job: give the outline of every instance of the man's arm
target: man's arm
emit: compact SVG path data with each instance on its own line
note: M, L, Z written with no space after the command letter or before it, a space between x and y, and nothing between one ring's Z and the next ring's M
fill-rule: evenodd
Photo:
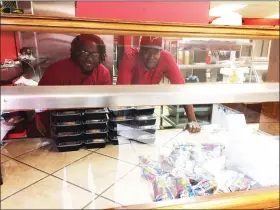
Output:
M118 68L118 72L117 85L124 85L131 84L132 82L133 73L133 69L136 64L137 60L137 51L134 49L127 49L124 53L120 64Z
M166 77L170 80L171 84L184 84L185 82L183 77L175 61L175 60L169 52L166 57L167 57L168 67L168 69L166 73ZM187 116L188 122L188 123L184 129L188 129L191 133L200 132L200 127L196 119L194 110L193 105L184 105L184 108Z

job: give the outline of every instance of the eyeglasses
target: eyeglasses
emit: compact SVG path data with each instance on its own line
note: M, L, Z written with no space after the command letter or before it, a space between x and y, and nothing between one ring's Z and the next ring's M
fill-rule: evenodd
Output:
M90 52L82 50L81 51L81 55L86 58L89 56L92 58L97 59L95 58L99 58L99 53L95 52L90 53Z

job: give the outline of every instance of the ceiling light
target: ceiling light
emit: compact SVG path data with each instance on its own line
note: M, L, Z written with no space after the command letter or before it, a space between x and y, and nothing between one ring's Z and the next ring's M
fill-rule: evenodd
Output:
M279 19L279 14L274 14L276 15L272 15L265 18L278 19Z
M208 15L216 17L221 16L228 13L229 12L233 12L243 8L247 6L248 5L238 4L227 4L219 6L218 6L210 9L210 14Z

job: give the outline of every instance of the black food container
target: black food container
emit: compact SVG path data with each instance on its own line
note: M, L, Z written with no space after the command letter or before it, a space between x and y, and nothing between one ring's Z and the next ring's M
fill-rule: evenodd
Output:
M108 115L108 110L107 108L103 108L101 109L89 109L84 111L84 115L83 117L85 121L88 120L104 120L108 119L107 113Z
M95 139L107 139L107 135L108 131L107 130L103 132L84 132L83 135L82 139L84 140Z
M120 107L118 108L110 108L109 111L109 116L110 118L114 118L122 116L133 116L135 113L135 109L130 107Z
M144 126L148 126L155 125L156 121L156 117L153 115L144 115L140 116L136 116L134 121L133 124L135 126L139 127Z
M75 151L79 150L82 147L83 143L82 141L67 141L69 142L64 142L56 143L57 149L60 152Z
M113 129L117 129L117 128L118 123L120 125L127 126L131 127L133 125L134 117L113 117L115 118L110 118L108 122L108 126Z
M86 148L104 148L106 146L107 140L108 139L86 139L88 140L84 140L84 144Z
M149 106L143 106L141 107L136 107L135 110L135 115L139 116L144 115L153 115L154 113L154 109L156 108Z
M80 132L68 132L62 133L59 135L54 134L52 130L52 136L56 143L59 144L57 143L70 142L75 142L83 140L82 137L82 133Z
M109 130L108 137L109 142L110 142L114 145L119 145L119 142L122 142L124 140L129 141L130 144L129 138L128 140L127 138L120 136L112 134Z
M81 132L79 131L83 130L83 126L82 122L74 121L72 122L52 122L52 125L51 125L53 132L55 135L59 135L60 133L71 132Z
M53 123L54 122L66 122L81 121L82 119L82 113L80 111L72 110L66 110L64 111L52 111L51 114Z
M95 129L107 130L107 121L103 121L92 123L92 122L90 119L89 121L85 121L84 124L84 129L85 131L90 130L97 130Z

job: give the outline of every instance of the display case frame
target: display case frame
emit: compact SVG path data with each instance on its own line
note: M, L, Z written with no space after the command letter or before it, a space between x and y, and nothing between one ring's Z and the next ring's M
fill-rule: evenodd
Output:
M141 86L141 91L139 86L113 86L70 87L1 87L1 110L46 109L82 107L120 106L127 105L159 105L197 103L201 104L206 103L269 102L275 102L279 101L279 82L268 84L246 84L231 86L234 84L222 84L222 88L217 84L165 85ZM201 25L176 23L150 22L139 22L116 20L107 20L72 18L44 17L25 15L1 15L1 31L23 31L42 32L65 33L90 33L105 34L128 35L142 35L182 37L201 37L222 38L267 39L274 40L279 38L279 27L234 26ZM273 188L266 188L244 192L238 192L227 194L220 194L190 199L172 201L137 205L126 207L130 208L181 209L189 208L204 209L210 208L219 209L234 209L239 208L268 209L279 208L279 187ZM194 90L199 91L206 97L204 99L201 95L192 93ZM203 92L204 87L208 93ZM172 97L171 102L168 97Z

